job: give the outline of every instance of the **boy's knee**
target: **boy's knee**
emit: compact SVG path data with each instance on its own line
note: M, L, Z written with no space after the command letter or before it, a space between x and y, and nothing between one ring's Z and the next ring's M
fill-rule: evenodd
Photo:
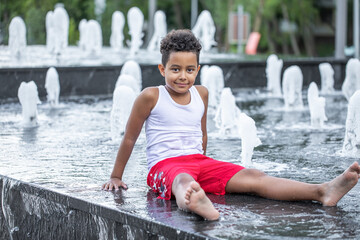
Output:
M188 184L193 181L194 181L194 178L190 175L186 173L182 173L178 174L175 178L173 182L173 185L183 185Z
M249 176L250 176L254 178L259 178L264 177L267 175L264 172L257 169L245 169L242 171L246 170L248 175Z

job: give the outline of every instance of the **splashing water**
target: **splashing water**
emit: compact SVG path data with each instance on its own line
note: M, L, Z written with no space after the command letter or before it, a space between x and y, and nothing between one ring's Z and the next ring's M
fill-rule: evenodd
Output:
M120 85L115 88L113 96L113 103L111 112L110 117L111 133L111 137L114 142L120 142L121 138L125 131L125 127L128 119L130 115L131 109L135 100L136 95L132 88L128 86Z
M39 98L38 95L37 87L34 81L27 82L29 83L22 82L18 90L18 96L20 103L22 107L22 116L23 120L22 122L25 127L32 127L37 126L37 104L41 103Z
M289 67L284 71L282 84L283 96L286 111L287 110L298 110L303 108L302 93L303 80L303 76L301 70L298 66L294 65Z
M81 41L80 45L87 55L92 56L96 56L100 54L102 47L103 42L102 37L102 32L100 24L95 20L91 20L87 21L85 20L79 24L82 26L78 28L81 29Z
M346 127L344 143L343 145L342 152L343 155L348 156L359 157L360 155L360 90L357 90L352 96L349 101L348 108L348 110L346 122Z
M134 87L134 91L137 93L140 93L142 86L142 73L140 65L135 61L133 60L127 60L124 64L121 70L120 75L127 74L127 75L131 75L136 81L136 90Z
M199 39L202 44L204 51L206 52L210 50L212 46L217 44L215 40L215 32L216 30L215 25L210 12L206 10L203 10L200 14L198 18L196 23L193 28L192 31L197 38Z
M138 86L136 80L133 76L126 74L121 74L118 78L117 83L116 81L115 89L119 87L120 86L126 86L132 89L132 90L137 96L139 93Z
M54 67L50 67L47 72L45 80L45 86L47 93L47 99L51 106L53 107L58 106L59 102L60 88L59 77L58 73Z
M267 89L269 92L269 96L276 97L282 97L280 81L281 83L281 70L283 66L283 60L278 58L275 54L271 54L267 59L266 64L267 62L266 69L267 85Z
M237 122L239 118L241 111L237 106L236 103L235 98L232 93L230 88L224 88L221 93L220 105L219 106L217 110L214 118L216 125L216 126L219 130L220 134L223 135L225 134L238 136L238 126Z
M115 11L112 16L111 34L110 39L110 45L115 51L119 52L124 47L123 44L124 39L123 30L125 23L125 18L122 12L118 11Z
M309 86L307 98L308 98L309 110L310 110L311 126L315 128L322 128L324 124L324 123L327 119L325 112L325 102L326 102L324 97L319 97L319 93L318 88L315 82L311 82Z
M220 101L220 96L224 87L224 77L222 69L219 66L215 65L211 65L213 66L205 67L201 72L201 79L202 83L201 84L208 88L209 94L209 100L208 104L210 108L216 108L218 105Z
M164 12L160 10L157 10L154 17L154 33L148 45L147 50L150 51L159 51L160 49L160 43L163 37L165 37L167 30L166 16Z
M13 56L18 60L19 60L24 53L27 44L26 39L26 27L24 22L22 18L17 16L12 19L9 26L9 48L12 55Z
M156 221L193 232L200 232L209 238L262 238L266 235L270 239L292 238L296 235L305 238L319 237L323 238L340 237L353 239L359 235L359 217L358 200L359 184L339 202L338 207L325 208L311 202L299 203L289 203L281 201L275 201L244 195L210 196L222 216L220 220L213 223L201 221L177 209L174 201L158 201L146 185L147 170L145 148L145 133L141 133L125 171L124 180L130 187L128 191L104 192L100 191L100 185L107 180L112 169L118 146L112 142L109 133L109 117L112 101L110 96L72 96L61 99L66 107L50 111L45 105L38 106L38 115L39 127L26 130L18 125L18 113L22 111L19 103L0 104L1 115L0 120L3 131L0 137L3 146L0 150L0 173L4 175L35 184L97 204L104 205L109 208L116 208L150 221ZM247 96L248 91L240 92L233 90L236 97L241 96L242 100L238 104L240 109L255 120L257 128L262 144L253 154L253 165L271 175L315 183L327 181L342 172L355 159L337 155L337 150L342 149L345 127L347 100L341 95L326 96L327 103L333 102L326 105L330 126L340 126L336 128L314 129L309 127L309 111L287 113L282 109L283 103L280 99L264 98L253 99L252 95ZM217 159L239 164L238 158L241 148L239 141L228 136L222 139L213 134L218 132L212 119L209 115L208 142L207 155ZM285 115L296 115L291 124ZM8 206L10 198L4 197ZM288 123L290 127L280 128ZM224 234L224 227L230 230ZM16 230L15 224L12 229Z
M353 95L356 90L360 89L360 62L359 60L355 58L350 58L346 65L346 76L344 82L342 86L342 91L347 100L349 101L350 97Z
M62 4L57 4L55 7L54 14L52 20L53 21L52 26L54 27L53 31L54 35L50 40L55 42L52 45L54 46L53 53L57 55L60 55L68 46L69 23L69 17L66 10L65 9Z
M334 70L331 65L330 63L321 63L320 65L319 63L319 68L321 79L321 94L331 94L335 92L334 85Z
M134 56L139 50L143 43L142 38L144 34L143 34L142 30L144 22L144 16L140 9L136 7L132 7L128 12L127 17L129 29L129 33L131 37L131 41L127 42L130 47L130 56Z
M258 136L257 135L257 129L255 123L255 121L244 113L240 113L238 121L238 124L239 134L241 138L241 150L242 148L241 157L241 161L244 166L251 166L252 164L252 160L253 152L254 148L258 146L262 143Z

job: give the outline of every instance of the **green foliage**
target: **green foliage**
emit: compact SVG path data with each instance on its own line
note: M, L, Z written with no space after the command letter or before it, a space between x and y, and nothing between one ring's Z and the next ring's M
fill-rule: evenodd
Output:
M28 45L41 44L46 44L45 18L44 12L41 11L41 10L34 7L30 7L28 11L25 14L24 23L25 21L27 32L27 43Z
M176 22L175 15L173 7L173 3L169 1L158 1L157 4L158 6L156 7L160 10L164 11L165 15L166 15L166 19L168 31L173 30L171 29L177 28Z
M13 17L18 16L22 17L27 27L27 40L28 44L45 44L46 40L46 34L45 19L48 11L53 11L55 6L60 1L56 0L1 0L0 9L0 26L4 39L4 43L7 44L8 38L8 27ZM95 19L94 8L94 0L62 0L70 19L69 32L69 44L76 44L79 38L78 25L81 19Z
M231 46L227 42L228 30L228 16L231 11L236 12L239 4L243 6L245 11L251 15L251 26L254 27L255 20L261 20L260 29L261 38L259 45L259 51L263 53L269 53L270 49L274 48L279 54L286 47L291 48L289 34L279 31L279 25L283 17L283 6L285 6L289 15L289 19L297 25L298 29L295 36L303 52L305 41L304 35L311 25L318 21L319 15L315 0L221 0L198 0L198 13L205 9L210 11L214 20L216 27L216 39L220 50L224 49L227 51L236 51L237 45ZM12 17L19 16L23 18L27 27L27 40L28 44L45 44L46 40L45 17L48 11L53 11L56 4L60 1L64 4L70 18L69 33L69 45L76 45L79 39L79 22L83 19L96 19L95 12L95 5L94 0L0 0L0 29L3 36L3 44L7 44L8 38L8 27ZM101 19L97 19L101 25L104 45L109 45L109 41L111 33L111 28L112 14L117 10L122 12L125 18L124 35L126 40L130 39L128 32L127 17L128 10L132 7L137 6L143 12L145 21L144 30L144 41L149 38L146 34L148 15L148 1L140 0L107 0L106 7ZM182 28L190 28L191 20L191 0L157 0L157 9L165 11L168 30ZM263 11L259 14L260 3L263 3Z
M113 10L108 4L102 16L101 22L103 41L103 45L109 45L111 33L112 15L116 10Z
M79 31L77 29L77 25L74 19L75 18L70 18L69 23L69 40L68 38L69 45L77 45L77 43L79 39Z

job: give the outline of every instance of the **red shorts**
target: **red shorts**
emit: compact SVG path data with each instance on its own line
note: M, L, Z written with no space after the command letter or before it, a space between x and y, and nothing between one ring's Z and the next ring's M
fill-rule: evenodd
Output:
M165 159L159 162L151 168L147 178L147 183L154 191L159 193L159 198L169 200L172 195L172 183L176 176L181 173L186 173L192 176L200 185L205 192L220 195L224 195L227 182L229 181L231 177L244 168L244 167L231 163L215 160L201 154L194 154L192 155L188 155Z

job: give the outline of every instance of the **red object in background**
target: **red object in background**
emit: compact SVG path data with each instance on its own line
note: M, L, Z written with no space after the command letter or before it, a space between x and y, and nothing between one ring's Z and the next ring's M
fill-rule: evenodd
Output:
M261 35L259 32L252 32L249 37L246 46L245 53L249 55L255 55L257 51L257 49Z

